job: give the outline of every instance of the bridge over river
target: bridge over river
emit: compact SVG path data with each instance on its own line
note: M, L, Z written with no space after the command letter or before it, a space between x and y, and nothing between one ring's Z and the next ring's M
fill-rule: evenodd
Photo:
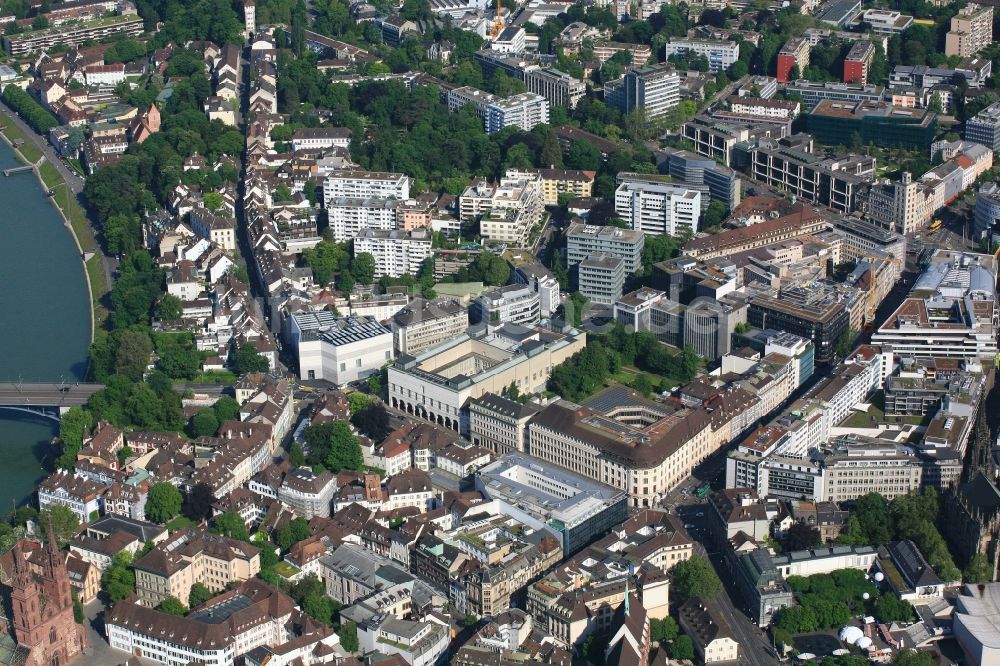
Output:
M44 415L56 420L71 407L85 404L90 396L104 388L103 384L79 383L18 383L0 383L0 408L31 412Z

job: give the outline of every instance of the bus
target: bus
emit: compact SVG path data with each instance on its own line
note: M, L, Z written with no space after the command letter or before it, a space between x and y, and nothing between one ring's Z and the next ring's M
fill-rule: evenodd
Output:
M703 498L710 494L711 489L709 484L705 484L696 489L695 495L699 498Z
M936 231L941 228L943 222L939 219L935 219L929 226L929 230L932 232Z

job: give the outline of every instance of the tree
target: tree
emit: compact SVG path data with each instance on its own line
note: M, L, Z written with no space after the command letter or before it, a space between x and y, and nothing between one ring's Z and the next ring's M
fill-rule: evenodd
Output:
M359 471L363 469L363 457L357 437L352 433L347 423L342 421L336 421L325 425L330 425L329 434L329 452L324 462L327 469L335 473L343 470Z
M294 467L302 467L306 461L304 452L300 443L298 442L293 442L289 451L289 464Z
M37 522L45 528L50 522L58 544L60 548L70 541L76 533L80 524L78 516L67 506L60 504L52 504L49 508L38 513Z
M225 394L215 402L213 406L213 410L220 424L224 421L229 420L238 420L240 407L234 398Z
M340 640L341 645L346 652L351 653L357 652L359 648L359 642L357 634L357 627L355 623L349 620L341 625L337 633Z
M204 520L210 517L214 500L214 495L210 486L203 482L198 482L191 490L187 498L187 501L183 510L185 516L199 523Z
M360 432L374 441L382 441L391 431L389 416L381 402L373 402L368 404L351 417L351 422Z
M695 596L705 599L711 599L718 595L722 588L722 584L708 560L698 555L693 555L692 557L674 566L672 570L673 586L680 598L685 600Z
M597 171L601 166L603 159L600 150L590 142L585 140L580 140L573 143L567 155L566 162L567 168Z
M695 656L694 646L691 638L686 635L682 635L677 637L671 645L670 650L670 654L671 658L679 660L693 660Z
M351 266L351 273L357 282L365 285L369 285L373 283L376 269L376 263L374 257L370 253L362 252L355 256Z
M327 285L331 280L334 273L341 264L342 260L347 258L342 247L333 243L322 241L314 247L303 251L302 255L305 265L312 269L315 281L320 285Z
M942 107L942 102L941 97L939 92L934 92L931 97L928 104L928 110L933 113L940 114L943 112Z
M920 652L914 649L904 648L893 656L891 663L894 666L935 666L938 662L936 658L931 654L926 652Z
M188 609L180 600L173 596L168 596L157 606L156 610L166 614L182 617L188 614Z
M651 642L655 643L666 642L674 640L678 635L678 626L675 620L668 616L662 619L652 619L650 622Z
M885 623L902 622L910 621L914 616L914 611L910 603L902 600L891 592L889 592L880 596L876 602L874 608L874 613L877 619Z
M162 523L168 522L180 513L183 500L181 493L174 485L168 482L158 482L150 489L145 506L146 517L155 522Z
M132 566L132 555L127 551L121 551L114 556L112 563L104 572L101 579L101 589L111 603L116 603L135 592L135 576Z
M976 553L970 560L963 573L963 580L968 583L976 583L992 581L994 572L993 567L988 558L983 553Z
M216 595L202 583L197 582L191 585L188 602L191 609L196 608Z
M730 69L730 74L733 79L739 79L747 75L749 71L748 65L742 60L739 60L733 64Z
M803 550L815 547L821 543L821 537L819 532L816 528L804 523L794 523L787 531L784 541L784 548L789 551Z
M267 372L270 368L270 364L268 360L258 352L256 348L252 343L248 343L237 350L233 355L233 360L232 365L236 373L240 375L257 372Z
M172 294L165 294L160 300L158 308L158 317L162 320L176 320L181 319L183 312L183 305L180 299Z
M146 331L137 329L122 331L113 336L116 342L115 357L115 372L126 376L133 381L140 381L149 363L153 348L152 340Z
M213 527L213 531L229 538L245 541L249 539L245 523L240 515L232 510L215 517Z
M207 436L213 436L218 430L219 426L219 422L214 410L211 408L203 408L192 418L191 425L192 436L196 437Z

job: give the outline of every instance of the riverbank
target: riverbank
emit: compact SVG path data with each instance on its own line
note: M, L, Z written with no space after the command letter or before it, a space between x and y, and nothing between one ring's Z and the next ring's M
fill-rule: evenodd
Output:
M78 249L87 279L87 287L91 303L90 340L93 341L98 325L102 327L109 314L102 302L110 289L102 262L101 251L86 212L80 205L70 188L56 168L49 162L33 142L33 137L28 136L6 118L4 126L0 131L0 136L11 148L18 160L30 166L43 189L50 192L49 200L62 217L64 224L70 232Z

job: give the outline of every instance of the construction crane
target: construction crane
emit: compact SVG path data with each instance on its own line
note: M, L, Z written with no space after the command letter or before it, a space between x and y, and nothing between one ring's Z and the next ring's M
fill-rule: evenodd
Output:
M490 35L491 41L495 41L504 29L505 25L501 12L501 0L496 0L496 17L490 30Z

